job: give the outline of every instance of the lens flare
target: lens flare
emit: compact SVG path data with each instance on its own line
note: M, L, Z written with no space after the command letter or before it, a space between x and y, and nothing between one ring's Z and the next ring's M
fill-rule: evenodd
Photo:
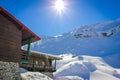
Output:
M57 11L60 15L65 9L65 4L63 0L56 0L54 6L54 7Z

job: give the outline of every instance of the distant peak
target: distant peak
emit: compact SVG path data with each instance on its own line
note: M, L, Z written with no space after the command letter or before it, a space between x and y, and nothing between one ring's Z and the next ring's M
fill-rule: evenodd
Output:
M63 36L61 33L60 35L53 36L55 37L55 38Z

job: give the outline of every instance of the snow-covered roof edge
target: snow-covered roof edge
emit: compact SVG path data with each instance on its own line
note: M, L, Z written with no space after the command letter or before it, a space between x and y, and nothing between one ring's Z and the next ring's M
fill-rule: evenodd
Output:
M51 58L59 60L63 59L62 58L55 55L50 54L41 52L36 51L32 51L31 49L30 53L33 54L41 55L46 57L47 58ZM23 52L27 52L27 51L22 49Z

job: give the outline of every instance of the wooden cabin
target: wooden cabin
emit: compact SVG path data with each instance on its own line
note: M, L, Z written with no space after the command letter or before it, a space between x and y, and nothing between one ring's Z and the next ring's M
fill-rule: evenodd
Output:
M60 58L55 56L46 54L39 52L32 52L30 51L30 47L31 43L36 41L40 40L40 37L38 36L34 33L18 20L8 12L4 9L1 6L0 9L0 61L6 62L10 62L19 63L20 65L20 67L22 67L26 68L30 70L47 71L55 71L55 67L52 66L52 61L55 60L55 61L60 59ZM21 47L25 45L29 45L28 46L27 50L22 50Z
M22 49L21 51L21 46L28 44L30 45L31 42L34 42L40 40L40 38L29 29L23 24L8 12L4 9L4 8L0 7L0 80L21 80L20 77L19 64L21 60L21 55ZM29 47L28 52L29 54L29 51L30 47Z
M23 24L8 12L4 9L1 6L0 8L0 61L11 62L15 62L20 63L21 59L21 46L28 44L30 45L31 42L34 42L41 39L34 33Z
M30 55L29 62L26 62L27 58L28 60L27 51L26 50L22 50L22 52L21 56L23 56L21 58L22 62L21 60L21 65L20 66L29 70L35 71L46 72L52 72L56 71L56 60L60 60L62 58L53 55L40 52L32 51L30 51ZM54 66L52 63L54 60Z

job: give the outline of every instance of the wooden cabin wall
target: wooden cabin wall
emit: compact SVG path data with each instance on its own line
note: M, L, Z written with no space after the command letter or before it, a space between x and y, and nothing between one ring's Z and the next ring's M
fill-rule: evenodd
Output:
M50 66L49 59L46 59L45 61L47 66Z
M0 61L12 62L16 62L20 61L20 57L21 45L21 39L22 35L21 31L17 28L15 24L8 20L7 18L0 14Z
M39 65L43 66L42 62L44 62L46 66L51 66L51 64L49 59L44 59L40 58L42 59L35 57L31 57L30 59L30 63L35 63L35 61L38 61L38 65Z
M41 65L42 67L42 62L46 62L44 61L46 60L35 57L31 57L30 60L31 63L35 63L35 61L38 61L38 65Z
M34 63L34 57L30 57L30 63Z

